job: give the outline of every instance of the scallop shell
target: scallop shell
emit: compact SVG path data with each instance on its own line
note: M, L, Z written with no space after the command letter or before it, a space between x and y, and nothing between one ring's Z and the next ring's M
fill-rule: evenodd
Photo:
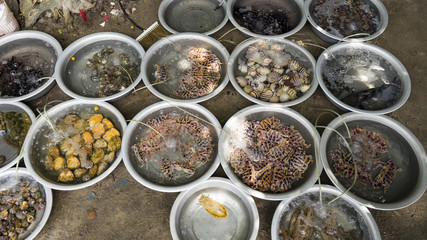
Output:
M298 61L294 60L289 60L288 64L288 68L294 71L296 71L301 67Z
M248 66L243 64L242 64L238 66L239 71L241 71L243 73L247 73L248 69Z
M245 87L248 83L248 81L245 77L239 76L235 78L237 79L236 80L238 84L242 87Z
M262 66L258 67L256 70L259 74L264 75L266 75L270 73L271 71L268 67Z
M268 90L264 90L260 95L260 99L264 101L268 101L272 98L274 94L271 90L267 89Z

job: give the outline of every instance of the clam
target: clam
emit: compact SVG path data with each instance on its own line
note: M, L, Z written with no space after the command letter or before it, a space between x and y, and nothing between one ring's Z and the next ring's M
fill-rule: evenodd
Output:
M237 79L236 80L241 87L245 87L248 83L248 81L245 77L239 76L235 78Z
M264 101L268 101L272 98L274 94L273 91L272 91L269 89L265 89L260 95L260 99Z
M277 95L273 95L270 99L269 102L276 103L277 103L281 100L280 99Z
M238 69L243 73L247 73L248 69L247 65L243 64L242 64L238 66Z
M310 89L310 85L306 84L303 84L295 88L297 89L297 90L303 93L304 93Z
M250 85L246 85L243 89L245 92L249 94L253 89Z
M258 98L260 97L260 95L258 91L253 91L255 90L251 91L249 94L253 97Z
M290 100L290 96L285 92L284 92L280 94L279 98L280 102L286 102Z
M259 74L264 75L266 75L270 73L271 71L268 67L264 66L261 66L256 69L256 70Z

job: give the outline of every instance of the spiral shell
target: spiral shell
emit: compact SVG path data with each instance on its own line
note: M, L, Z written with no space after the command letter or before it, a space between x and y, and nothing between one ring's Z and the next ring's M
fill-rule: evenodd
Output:
M249 91L249 95L255 98L259 98L260 97L260 93L258 91L254 91L254 90L250 92Z
M296 88L297 90L302 92L303 93L304 93L309 90L311 86L307 84L303 84L301 85Z
M235 78L237 79L236 80L238 84L242 87L245 87L248 83L248 81L245 77L239 76Z
M245 64L249 67L256 65L255 64L255 62L251 61L249 61Z
M253 77L257 74L257 68L253 66L252 66L248 69L247 74Z
M284 46L282 44L278 43L274 43L270 45L270 49L275 51L278 52L282 52L284 50Z
M261 50L265 50L269 49L269 45L267 40L263 40L261 43L260 45L259 43L259 49Z
M259 50L259 44L257 43L255 43L249 46L247 51L250 52L255 52Z
M250 85L246 85L243 89L245 93L249 93L248 94L252 91L253 91L253 89Z
M291 72L286 75L289 76L289 79L291 83L295 86L298 86L304 83L304 82L296 72Z
M275 72L280 73L278 74L283 74L284 73L284 69L282 68L273 68L274 69L271 71Z
M276 53L273 57L272 63L274 68L282 68L287 65L288 65L290 60L291 60L291 56L288 54L282 52L280 53Z
M242 64L238 66L238 70L242 72L243 73L247 73L248 69L248 66L243 64Z
M289 88L286 92L289 96L290 100L296 99L297 97L297 91L293 88Z
M288 63L288 68L294 71L297 71L300 67L300 65L298 61L294 60L289 60Z
M263 91L265 87L263 83L255 80L251 83L251 87L256 91L261 92Z
M298 70L298 74L299 73L301 77L308 77L308 73L306 68L301 66Z
M272 57L267 55L267 56L264 57L261 63L262 66L266 66L270 65L270 64L272 61Z
M271 90L267 89L268 90L264 90L260 95L260 99L264 101L269 101L272 97L274 94Z
M252 76L248 75L244 77L247 79L248 83L252 82L254 80Z

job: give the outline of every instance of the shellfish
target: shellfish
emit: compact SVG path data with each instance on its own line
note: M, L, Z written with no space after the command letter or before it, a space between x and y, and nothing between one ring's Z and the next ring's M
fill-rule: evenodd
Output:
M311 86L307 69L301 65L298 61L291 59L291 55L285 52L284 45L273 41L263 41L260 43L255 43L249 47L246 53L247 61L238 66L239 71L244 74L248 81L246 83L241 76L236 77L236 80L246 93L251 94L251 96L260 98L261 100L271 102L284 102L292 100L305 93ZM266 94L261 93L266 89L271 90L274 94L270 96L270 93ZM262 83L263 87L259 87L258 83ZM251 90L247 85L251 85ZM252 90L257 91L252 93ZM287 86L286 89L282 87Z

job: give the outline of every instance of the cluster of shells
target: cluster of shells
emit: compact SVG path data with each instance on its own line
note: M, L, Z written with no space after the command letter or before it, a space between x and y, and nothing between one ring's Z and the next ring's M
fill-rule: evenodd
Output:
M236 81L243 89L247 93L254 97L263 101L275 103L282 102L286 102L297 98L310 89L311 86L307 69L299 64L299 62L291 58L290 54L285 52L283 44L265 41L248 46L246 54L247 61L240 63L238 68L241 74L236 77Z

